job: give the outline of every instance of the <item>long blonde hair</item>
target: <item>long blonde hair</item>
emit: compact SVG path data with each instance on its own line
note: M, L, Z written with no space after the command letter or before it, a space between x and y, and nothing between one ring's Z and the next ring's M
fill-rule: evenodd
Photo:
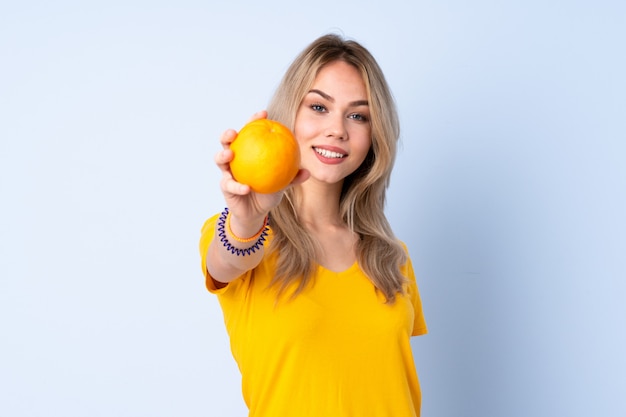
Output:
M384 214L385 196L395 159L397 143L399 138L399 124L395 103L382 71L369 51L353 40L345 40L337 35L329 34L319 38L309 45L293 62L286 72L268 107L268 118L279 121L293 130L297 111L305 95L312 85L318 72L327 64L340 60L352 65L359 70L365 82L370 110L372 146L365 160L357 170L344 180L340 201L340 212L343 220L359 237L356 249L358 263L377 289L383 293L388 303L394 302L397 293L402 291L407 279L400 273L400 268L407 260L406 252L395 236ZM293 204L295 192L293 188L287 191L279 206L270 212L273 237L270 250L278 255L278 265L274 282L282 292L293 283L298 283L294 295L302 291L309 283L316 267L317 244L298 219L298 214Z

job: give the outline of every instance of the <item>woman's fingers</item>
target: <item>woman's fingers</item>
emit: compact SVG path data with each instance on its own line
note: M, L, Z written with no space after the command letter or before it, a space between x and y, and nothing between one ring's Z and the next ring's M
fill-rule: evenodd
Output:
M267 118L267 112L266 110L262 110L252 115L251 117L248 121L248 123L253 121L255 120Z
M230 162L234 159L234 154L230 147L233 141L236 139L238 132L232 129L228 129L222 133L220 138L221 150L215 154L214 161L218 167L222 172L222 177L220 181L220 187L226 199L229 206L237 206L248 207L248 211L253 205L255 211L260 211L258 202L254 202L258 199L264 200L268 198L254 194L250 186L237 182L230 169ZM254 114L250 117L249 122L256 120L267 118L267 111L263 110ZM271 206L275 204L270 197L267 203ZM308 171L305 176L308 178Z
M223 193L227 196L229 195L234 196L242 196L250 194L251 190L249 186L240 183L234 180L232 176L226 173L221 180L221 188Z
M220 138L220 142L224 149L228 149L230 145L235 139L237 135L236 131L232 129L226 129L228 130L224 131Z
M225 145L223 150L217 152L214 158L215 163L222 172L222 178L220 182L220 186L223 192L223 193L233 195L244 195L250 193L250 187L239 183L234 179L230 170L230 163L233 158L233 152L229 149L228 145ZM222 143L227 144L229 140L230 134L226 132L222 137Z
M226 148L216 153L214 160L215 162L221 170L228 170L229 168L230 161L232 161L233 157L233 152L228 148Z
M233 152L228 148L217 153L215 157L215 162L222 172L222 178L220 182L221 189L225 193L236 195L244 195L250 193L250 187L240 183L235 180L230 169L229 164L233 156Z

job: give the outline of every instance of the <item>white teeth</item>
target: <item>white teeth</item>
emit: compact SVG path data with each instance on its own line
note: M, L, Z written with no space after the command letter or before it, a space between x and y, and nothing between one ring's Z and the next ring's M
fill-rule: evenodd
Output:
M314 148L315 151L319 154L327 158L342 158L346 155L335 152L323 149L318 148Z

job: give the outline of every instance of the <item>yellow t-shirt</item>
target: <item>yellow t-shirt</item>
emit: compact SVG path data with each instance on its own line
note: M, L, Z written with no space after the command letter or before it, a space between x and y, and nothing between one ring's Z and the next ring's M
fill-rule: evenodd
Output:
M277 301L275 288L268 288L276 263L276 256L267 253L259 265L223 288L217 290L206 269L206 252L213 238L217 215L204 223L200 243L200 252L208 290L218 295L231 345L231 350L241 372L243 397L249 409L249 417L342 417L346 416L391 417L420 416L421 394L410 343L410 337L427 333L419 295L410 259L402 270L410 282L405 295L398 295L395 302L389 305L356 263L343 272L333 272L318 265L313 283L295 298L282 297Z

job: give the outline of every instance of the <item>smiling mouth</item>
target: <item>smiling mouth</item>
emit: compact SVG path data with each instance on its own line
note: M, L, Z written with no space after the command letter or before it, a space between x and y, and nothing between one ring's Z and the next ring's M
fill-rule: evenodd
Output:
M330 158L339 159L344 158L348 155L340 153L324 149L313 147L314 151L320 155L326 158Z

